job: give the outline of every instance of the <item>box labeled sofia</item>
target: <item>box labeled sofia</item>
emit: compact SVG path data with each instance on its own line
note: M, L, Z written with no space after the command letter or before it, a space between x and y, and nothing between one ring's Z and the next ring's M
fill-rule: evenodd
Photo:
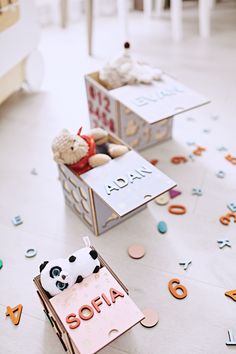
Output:
M101 269L97 274L93 274L82 281L82 283L73 285L72 287L49 299L41 284L39 276L34 279L37 288L37 292L43 305L45 312L56 332L65 350L70 354L91 354L95 353L142 320L144 317L142 313L128 295L128 290L116 275L100 256Z
M137 150L141 150L155 144L171 139L172 133L173 116L203 105L210 102L209 100L166 74L163 73L161 81L155 81L151 84L126 85L115 89L108 90L105 83L99 79L99 73L95 72L85 76L86 88L90 121L92 127L102 127L121 138L125 142Z
M60 178L66 202L72 209L86 224L97 236L119 223L140 210L151 200L174 187L176 183L142 157L136 152L130 149L126 154L117 158L113 159L106 164L92 169L87 172L77 176L66 165L58 165ZM109 135L109 141L115 143L124 143L113 135Z

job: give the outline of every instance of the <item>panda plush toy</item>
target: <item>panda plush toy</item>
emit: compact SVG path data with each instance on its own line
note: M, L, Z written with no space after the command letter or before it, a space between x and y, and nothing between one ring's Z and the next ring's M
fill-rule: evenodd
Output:
M50 261L46 261L40 265L40 278L42 286L49 296L54 296L60 293L64 290L70 287L76 283L79 283L83 281L83 279L87 277L93 273L97 273L100 268L100 264L97 252L89 247L85 247L75 252L66 259L58 259Z

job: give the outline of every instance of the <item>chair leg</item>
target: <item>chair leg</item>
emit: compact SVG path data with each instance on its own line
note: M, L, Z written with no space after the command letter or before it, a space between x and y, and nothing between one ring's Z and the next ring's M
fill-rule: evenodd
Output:
M90 56L92 55L92 51L93 33L93 0L87 0L85 1L86 5L86 12L87 30L87 45L88 55Z
M118 15L120 23L122 35L122 39L121 39L123 42L129 40L129 36L128 21L128 13L129 7L128 9L129 2L126 0L117 0L117 3Z
M172 31L172 35L173 39L177 40L181 40L183 37L182 15L182 9L183 3L182 5L182 0L171 0L171 5L170 3L171 9L171 19Z
M204 38L206 38L210 36L210 12L212 4L212 0L199 0L199 28L200 36Z
M153 1L151 0L143 0L144 14L146 18L150 18L152 14L152 9Z

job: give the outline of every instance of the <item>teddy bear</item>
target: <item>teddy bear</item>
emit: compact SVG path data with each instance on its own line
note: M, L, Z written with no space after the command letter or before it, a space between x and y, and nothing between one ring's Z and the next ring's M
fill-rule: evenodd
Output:
M162 72L160 69L154 68L146 64L139 62L131 56L130 51L130 44L127 42L125 42L124 47L124 52L122 56L116 59L112 62L108 62L100 71L99 78L104 84L108 89L114 89L122 86L128 84L139 84L137 83L151 84L155 80L161 80Z
M100 268L100 262L96 251L89 247L85 247L78 250L71 255L65 259L61 258L54 260L46 261L40 265L40 278L41 284L45 291L49 297L54 296L69 288L77 283L81 283L83 279L94 273L98 273Z
M81 135L82 128L80 128L77 134L71 134L68 130L64 129L53 141L52 148L54 159L57 163L66 165L75 173L79 175L86 172L95 167L100 166L110 161L112 159L123 155L129 150L126 146L118 144L113 144L108 142L108 133L104 130L100 128L95 128L91 130L89 135Z

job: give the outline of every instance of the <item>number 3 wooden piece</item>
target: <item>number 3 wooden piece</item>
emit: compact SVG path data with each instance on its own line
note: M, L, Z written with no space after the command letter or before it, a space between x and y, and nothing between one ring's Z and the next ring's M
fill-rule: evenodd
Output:
M170 292L175 298L180 299L184 299L187 295L187 290L185 286L181 284L180 285L180 280L176 278L172 279L171 279L168 284L168 288ZM182 294L177 293L177 290L181 290ZM174 286L173 285L173 284L178 284Z

